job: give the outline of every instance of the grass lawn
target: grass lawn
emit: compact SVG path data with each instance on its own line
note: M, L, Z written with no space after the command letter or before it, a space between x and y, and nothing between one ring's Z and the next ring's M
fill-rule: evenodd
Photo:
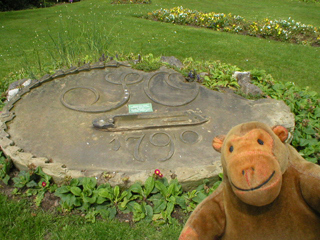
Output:
M15 239L82 239L129 240L152 240L159 239L174 240L178 239L182 226L176 223L169 225L157 226L142 222L135 224L132 226L128 223L122 223L118 221L98 221L94 223L87 223L84 217L70 214L62 215L55 212L50 213L35 209L31 206L29 201L25 200L14 201L8 200L6 196L0 194L0 239L6 239L8 240Z
M64 4L49 8L0 13L0 79L18 71L24 76L35 74L38 78L50 69L59 68L63 65L75 65L79 59L84 59L96 61L102 53L109 53L114 55L115 51L126 54L130 53L143 55L151 53L155 56L166 55L173 55L181 59L191 57L196 60L218 60L235 65L244 70L263 69L272 74L276 80L292 81L301 86L311 86L315 91L320 92L319 76L320 54L320 49L308 46L296 45L251 37L213 31L209 29L195 28L145 20L134 17L161 8L169 8L177 6L208 12L213 11L218 12L238 14L249 20L260 20L266 17L273 19L286 19L290 17L305 24L320 26L320 4L286 0L281 2L273 0L267 2L263 1L202 1L198 2L187 0L165 1L155 0L151 4L129 5L113 5L107 0L84 0L74 4Z
M298 0L269 1L253 0L204 0L200 1L182 0L153 0L152 4L138 5L112 5L109 0L83 0L76 3L59 5L49 8L0 13L0 81L10 81L32 76L39 77L55 69L81 64L85 61L97 61L103 53L109 55L122 54L145 55L151 53L155 56L176 56L181 60L190 57L196 60L216 60L235 65L244 70L263 69L277 80L291 81L301 86L309 86L320 94L320 48L291 44L246 36L232 34L204 29L145 20L137 17L160 8L169 8L180 6L205 12L231 13L242 16L249 20L274 19L286 19L290 17L305 24L320 26L320 4L299 2ZM98 221L94 223L87 223L83 217L76 215L63 215L36 210L25 200L13 201L0 194L0 239L143 239L178 239L182 226L176 223L159 226L146 224L142 222L134 225L112 221Z

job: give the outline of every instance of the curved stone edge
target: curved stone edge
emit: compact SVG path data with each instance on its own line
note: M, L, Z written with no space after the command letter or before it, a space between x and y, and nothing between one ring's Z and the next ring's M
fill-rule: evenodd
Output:
M38 166L42 168L43 172L51 176L56 184L63 183L66 178L95 177L99 183L109 182L112 186L118 185L123 186L129 186L138 181L144 183L146 179L154 174L154 170L126 171L115 171L109 172L104 170L96 171L83 171L70 169L61 163L56 163L45 157L36 157L31 153L25 152L10 139L10 135L6 132L7 128L6 123L11 121L15 116L14 112L10 112L16 102L20 100L23 95L29 92L34 88L41 86L42 84L64 76L78 73L82 71L89 71L92 69L103 69L109 67L121 67L119 66L132 67L126 62L118 62L113 60L109 62L99 62L92 64L86 64L80 67L72 67L64 71L62 70L58 70L52 75L47 74L38 80L25 79L30 82L27 86L20 87L16 95L11 98L4 107L0 116L0 145L4 154L11 159L16 167L21 171L27 171ZM182 167L175 170L177 171L165 170L160 170L168 180L171 178L177 178L184 189L191 189L196 187L203 182L203 179L216 180L218 179L218 174L222 172L222 169L220 165L220 159L216 159L219 161L213 161L213 165L209 166L200 166L196 168L192 168Z
M9 135L5 130L7 129L6 123L12 120L15 116L14 112L10 112L16 102L20 100L23 95L27 93L32 89L40 86L44 83L66 75L78 73L82 71L88 71L92 69L103 69L109 67L118 67L122 66L129 67L131 66L126 62L111 61L106 63L102 62L98 62L93 64L86 64L80 67L72 67L66 71L58 70L52 75L47 74L38 80L32 80L30 84L22 88L11 100L7 102L0 117L0 145L5 155L11 158L16 167L20 170L27 170L31 168L40 166L45 173L51 176L56 183L63 183L66 178L95 177L101 183L108 182L113 186L118 185L129 186L138 181L143 183L148 177L153 175L153 170L144 170L132 172L115 171L111 172L104 171L83 171L70 169L60 163L51 163L50 160L44 157L35 157L32 153L28 153L14 144ZM220 157L216 158L211 166L201 166L190 168L185 167L177 168L175 172L168 170L162 170L162 172L168 179L176 177L184 189L191 189L196 187L206 179L213 181L218 180L218 174L222 172ZM252 106L253 112L260 116L263 111L263 107L261 107L261 103L266 106L276 102L276 108L281 110L286 109L287 115L279 115L272 119L266 118L269 119L269 125L274 125L281 124L288 128L290 132L293 132L295 123L294 116L287 105L283 101L279 101L272 99L272 103L270 99L261 99L252 102ZM108 179L104 176L108 174Z
M289 132L289 135L286 141L287 143L291 143L291 142L293 138L293 134L295 127L295 117L288 106L286 105L284 101L280 100L270 99L258 99L260 100L255 100L251 105L252 109L253 117L256 118L260 117L264 115L264 122L270 126L272 127L277 125L281 125L287 128ZM277 113L271 116L266 113L268 113L267 109L271 109L271 106L273 110L274 108L274 113Z
M146 179L154 174L154 170L144 170L131 172L119 171L108 172L106 171L83 171L69 169L65 166L57 163L50 163L50 160L44 157L36 157L31 153L25 152L19 147L14 145L13 141L8 138L10 136L0 136L0 144L5 155L11 158L16 167L21 171L27 171L30 169L37 167L42 167L43 172L51 176L56 184L63 183L68 178L95 177L98 181L98 183L103 183L108 182L113 186L117 185L122 186L129 186L136 182L144 183ZM209 166L200 166L196 168L181 167L176 169L175 171L167 170L161 170L162 174L169 180L171 178L177 178L184 189L187 190L193 189L203 182L204 178L212 182L218 179L218 174L222 172L221 162L219 161L213 161L213 164Z
M13 107L16 102L20 100L23 95L27 93L32 89L41 86L43 83L54 80L54 79L62 77L66 75L75 74L84 71L89 71L93 69L103 69L109 67L121 67L119 66L131 67L131 65L127 62L120 62L113 60L109 62L98 62L91 64L88 63L83 65L79 67L72 67L66 70L58 70L53 74L52 75L48 74L44 75L43 77L38 80L25 79L25 80L19 87L15 88L17 90L18 90L15 95L11 97L11 99L6 102L6 104L3 109L3 112L9 112ZM28 85L23 83L28 82Z

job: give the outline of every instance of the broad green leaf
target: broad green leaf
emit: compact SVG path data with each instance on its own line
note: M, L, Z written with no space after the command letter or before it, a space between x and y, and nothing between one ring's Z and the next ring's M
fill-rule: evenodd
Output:
M309 126L309 127L303 129L303 132L307 134L312 135L316 133L316 132L313 128Z
M175 185L174 184L170 184L166 192L166 196L170 196L174 194Z
M218 181L214 183L211 189L215 190L220 186L221 182L222 181Z
M167 198L168 202L172 202L170 203L176 204L176 196L169 196L171 197Z
M99 185L97 189L104 188L108 189L112 188L110 184L109 183L106 183Z
M320 118L320 107L318 106L317 106L314 112L314 117L316 118Z
M317 163L318 161L318 159L316 158L308 158L310 157L306 158L306 160L313 163Z
M71 180L69 185L72 186L78 186L80 182L79 179L78 179L75 178Z
M115 186L114 189L114 197L117 198L119 197L120 193L120 187L119 186Z
M221 180L223 180L223 173L219 173L218 175Z
M37 195L35 201L36 206L38 206L39 207L44 197L45 193L45 191L40 191Z
M93 190L92 189L84 188L82 192L83 195L86 196L92 196L93 192Z
M135 193L139 193L139 194L143 195L143 191L141 186L140 183L137 182L133 184L129 189L129 191L131 191Z
M96 221L96 215L99 213L96 211L90 211L86 214L85 218L88 222L95 223Z
M2 177L2 180L7 186L10 179L10 177L7 173L3 179Z
M55 193L61 194L70 192L70 187L66 186L67 185L62 185L61 187L57 188Z
M160 193L156 193L158 194L155 194L148 198L149 201L155 202L160 200L164 200L165 199L163 195Z
M96 211L99 213L97 214L100 214L103 219L108 219L110 214L110 211L107 209L100 209Z
M81 207L77 208L82 211L89 211L90 209L90 203L88 202L83 202L83 204L79 206Z
M156 214L153 214L152 220L155 221L160 220L158 219L163 219L163 215L160 213Z
M176 199L176 204L177 204L184 210L188 209L187 208L186 202L185 198L177 196Z
M108 209L109 213L109 217L111 220L114 219L117 213L116 207L114 206L109 208Z
M26 196L32 196L37 194L38 193L38 189L34 189L30 188L25 192Z
M166 211L167 215L167 216L171 216L172 213L174 209L174 204L170 202L168 202Z
M118 204L119 209L123 211L124 210L125 210L127 205L129 201L129 199L125 198L124 198L122 202L121 202L119 206Z
M204 200L204 199L208 196L201 192L198 192L197 196L196 196L193 198L192 199L193 201L199 204L200 202Z
M119 196L117 201L119 202L122 201L125 197L129 195L129 192L127 191L123 191L120 196L120 198ZM132 195L130 192L131 196L132 196Z
M26 184L26 187L31 188L36 187L39 185L33 180L31 181Z
M133 220L136 221L140 221L140 220L145 218L146 214L145 215L144 207L136 202L134 202L133 207Z
M96 202L97 198L96 196L91 197L85 196L83 196L83 201L84 203L88 203L92 204Z
M101 204L105 202L106 200L107 202L107 199L103 197L99 196L98 195L96 202L96 203L100 205Z
M165 210L167 206L167 202L166 201L162 199L163 200L160 200L156 202L154 202L154 204L153 209L154 213L159 213L164 210Z
M145 208L146 216L146 220L147 222L151 222L153 217L153 210L151 206L150 205L146 205Z
M64 195L61 199L62 201L66 203L69 208L72 209L74 205L75 206L79 206L82 205L78 203L76 199L76 196L71 194L68 194Z
M168 187L169 186L168 179L164 177L163 178L156 180L156 182L160 182L166 187Z
M302 139L301 137L300 142L300 146L311 146L316 144L319 142L315 139Z
M151 193L155 186L155 181L154 177L150 176L150 178L149 176L145 182L145 197L148 197L150 193Z
M110 200L113 200L113 196L110 192L109 189L104 188L100 188L98 191L98 195L102 197L107 198Z
M82 179L82 183L84 190L92 190L96 187L97 183L97 181L95 177L85 177L83 178Z
M161 182L160 181L156 181L155 184L155 186L158 190L159 188L160 193L165 197L167 196L167 189L165 185Z
M75 195L76 196L80 196L82 192L82 190L78 187L70 187L70 189L71 193Z

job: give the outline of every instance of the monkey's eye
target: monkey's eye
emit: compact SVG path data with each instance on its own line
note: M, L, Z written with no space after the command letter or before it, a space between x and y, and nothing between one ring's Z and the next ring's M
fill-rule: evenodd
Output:
M232 152L233 152L234 149L233 146L230 146L229 151Z
M260 139L257 140L260 145L263 145L265 143Z

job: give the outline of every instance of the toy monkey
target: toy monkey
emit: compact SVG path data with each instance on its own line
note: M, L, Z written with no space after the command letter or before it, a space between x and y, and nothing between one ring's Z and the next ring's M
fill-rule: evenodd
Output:
M288 130L281 126L270 127L262 123L256 122L241 124L231 129L227 136L219 136L213 139L213 148L221 153L221 158L224 178L218 189L199 204L188 220L178 240L301 240L313 240L320 239L320 166L304 160L294 148L285 142L288 136Z

